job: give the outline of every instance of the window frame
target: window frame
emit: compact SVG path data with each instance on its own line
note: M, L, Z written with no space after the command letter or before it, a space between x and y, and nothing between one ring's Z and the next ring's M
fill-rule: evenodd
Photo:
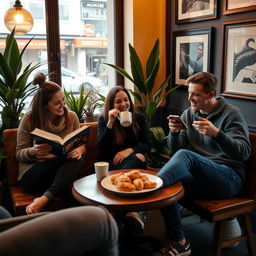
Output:
M45 0L46 31L48 60L48 68L50 75L50 80L55 82L61 85L61 55L60 46L59 41L60 43L59 20L59 0ZM116 48L115 46L115 64L122 67L124 66L124 38L123 33L124 35L123 6L123 0L114 0L114 4L115 8L114 9L115 35L114 35ZM117 85L121 85L124 86L124 78L120 74L116 73L116 79Z

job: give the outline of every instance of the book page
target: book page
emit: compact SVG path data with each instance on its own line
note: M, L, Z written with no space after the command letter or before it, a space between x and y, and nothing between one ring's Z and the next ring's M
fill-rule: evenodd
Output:
M71 138L78 134L89 127L90 126L83 126L79 128L78 129L65 136L63 140L63 144Z
M30 133L32 134L40 137L45 138L49 140L55 141L61 144L63 144L63 142L62 138L56 135L45 131L37 128L35 129Z

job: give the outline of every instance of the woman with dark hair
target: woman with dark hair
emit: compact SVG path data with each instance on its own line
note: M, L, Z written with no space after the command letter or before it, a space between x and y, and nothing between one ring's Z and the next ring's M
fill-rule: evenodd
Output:
M107 96L104 107L103 115L99 117L98 126L98 141L101 151L100 160L109 162L110 165L109 170L118 169L146 168L146 155L148 152L150 147L149 142L149 135L146 120L144 115L136 113L130 96L126 88L116 86L110 90ZM122 111L130 111L132 114L132 124L127 127L123 127L118 119L119 115Z
M42 72L35 76L33 83L39 87L32 101L30 112L23 117L19 126L17 136L17 143L16 156L19 163L19 179L22 187L26 192L40 194L31 204L26 207L27 214L39 212L52 198L59 196L65 196L70 195L72 183L77 178L84 161L82 157L85 152L85 146L81 145L63 157L57 157L49 153L52 149L52 146L48 144L37 144L32 138L30 132L37 128L41 129L59 136L63 138L71 132L79 128L79 122L78 118L74 112L68 110L65 106L65 101L63 91L59 85L50 81L46 81L46 77Z

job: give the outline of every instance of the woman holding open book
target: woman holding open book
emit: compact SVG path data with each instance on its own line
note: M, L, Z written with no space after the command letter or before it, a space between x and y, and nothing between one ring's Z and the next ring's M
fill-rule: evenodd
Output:
M36 128L55 134L62 138L73 131L79 128L79 122L78 118L74 112L68 110L65 105L64 93L59 85L50 81L46 81L46 77L42 72L35 76L33 83L39 87L32 101L30 111L22 118L17 135L17 149L16 156L19 163L19 181L25 192L40 194L31 204L26 207L27 214L39 212L49 201L58 196L64 197L70 195L72 183L77 177L84 163L83 155L85 152L85 146L81 145L64 156L55 156L50 153L52 146L46 143L42 144L36 144L30 133Z
M101 155L100 160L109 162L110 165L109 170L118 169L130 169L135 168L146 169L146 160L145 156L148 152L150 148L149 139L149 134L145 116L136 112L130 96L127 90L119 86L116 86L111 89L108 94L105 103L103 114L99 119L98 124L98 141L101 151ZM122 112L126 112L126 114L122 116ZM126 116L124 120L120 117Z

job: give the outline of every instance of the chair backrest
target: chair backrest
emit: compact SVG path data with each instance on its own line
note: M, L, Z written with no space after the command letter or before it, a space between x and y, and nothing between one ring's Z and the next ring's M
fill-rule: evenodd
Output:
M85 164L80 173L80 176L83 177L94 172L94 164L97 160L99 156L99 150L97 140L97 133L98 123L96 122L88 122L90 123L85 123L80 125L86 125L90 126L90 131L89 140L86 145L86 149Z
M16 155L17 133L17 129L7 129L3 131L4 151L6 156L7 156L6 160L6 164L7 180L9 185L14 185L18 184L18 174L19 176L18 162L16 159ZM96 162L99 154L99 150L97 146L97 122L91 122L89 123L82 123L81 126L86 125L91 126L90 131L89 140L86 145L87 152L85 158L86 160L84 168L82 168L80 175L81 177L92 173L94 169L94 162Z
M256 198L256 135L255 133L251 133L249 134L250 138L251 148L251 153L250 157L248 161L248 165L247 172L245 189L247 194L251 197L252 197Z
M18 177L19 173L18 168L18 162L16 159L16 154L17 134L17 129L7 129L3 131L3 132L4 152L7 157L6 160L6 164L7 180L9 185L14 185L18 183Z

